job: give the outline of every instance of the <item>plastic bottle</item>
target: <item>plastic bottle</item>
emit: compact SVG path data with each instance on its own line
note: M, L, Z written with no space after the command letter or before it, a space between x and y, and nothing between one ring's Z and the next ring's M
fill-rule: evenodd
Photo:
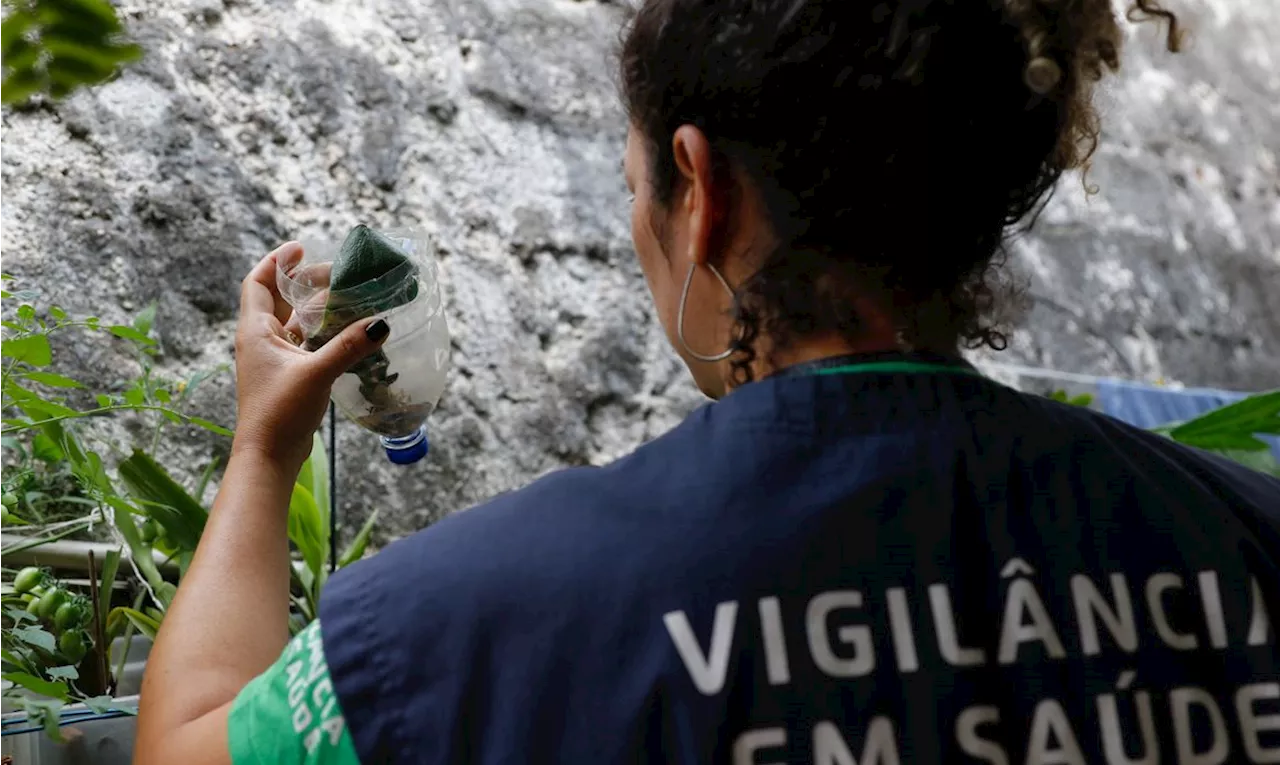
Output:
M426 236L417 231L395 230L379 233L358 225L343 245L321 241L303 241L302 259L279 265L276 284L300 321L304 348L317 348L350 323L377 316L390 324L390 336L380 350L339 378L332 391L333 401L344 414L360 426L378 435L389 459L396 464L412 464L426 456L428 449L425 422L443 392L450 360L450 339L432 250ZM358 236L375 238L381 248L390 243L402 257L387 262L399 264L388 270L348 268L351 241ZM330 290L330 276L336 272L341 283Z

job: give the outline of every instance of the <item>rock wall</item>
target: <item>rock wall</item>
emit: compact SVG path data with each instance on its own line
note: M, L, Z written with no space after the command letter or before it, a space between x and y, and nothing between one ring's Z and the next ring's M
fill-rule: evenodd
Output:
M619 166L626 126L616 101L610 56L624 9L598 0L441 0L409 4L387 0L129 0L121 14L149 55L118 80L51 107L3 114L3 268L70 310L117 320L158 299L163 368L173 374L229 361L239 280L256 258L283 239L341 235L354 223L421 226L437 239L454 341L455 371L432 423L433 456L409 470L386 465L373 438L344 423L340 428L340 508L348 530L375 507L383 511L380 539L394 537L560 466L605 462L669 428L701 401L655 324L629 241L627 200ZM1016 243L1013 262L1035 301L1003 359L1076 371L1248 389L1280 385L1280 60L1269 43L1280 36L1280 7L1270 0L1198 0L1176 6L1197 31L1193 49L1177 58L1158 52L1159 34L1147 26L1132 40L1124 74L1109 89L1104 143L1091 177L1102 192L1086 200L1079 183L1066 183L1035 232ZM71 339L56 346L62 363L107 387L122 377L123 348ZM169 465L186 474L227 445L207 434L175 431L166 448ZM229 425L234 419L233 382L224 374L197 396L201 414Z
M1023 363L1063 370L1248 390L1280 387L1280 55L1274 41L1280 30L1280 5L1270 0L1168 0L1162 4L1178 12L1191 29L1188 49L1177 56L1163 51L1163 37L1150 24L1132 25L1121 76L1109 81L1101 100L1104 135L1088 182L1100 191L1089 198L1077 178L1065 181L1033 234L1016 244L1014 264L1029 280L1034 306L1012 339L1009 356Z

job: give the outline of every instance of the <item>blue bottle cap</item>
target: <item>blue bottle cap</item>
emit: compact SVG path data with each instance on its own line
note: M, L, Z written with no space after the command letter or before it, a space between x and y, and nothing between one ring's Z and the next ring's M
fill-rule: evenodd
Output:
M425 424L417 432L405 437L397 438L381 437L380 439L389 460L394 464L405 465L416 463L422 459L428 454L429 448Z

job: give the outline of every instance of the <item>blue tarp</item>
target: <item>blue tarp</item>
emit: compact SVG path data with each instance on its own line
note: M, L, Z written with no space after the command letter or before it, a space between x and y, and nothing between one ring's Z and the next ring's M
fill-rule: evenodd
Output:
M1097 384L1099 404L1103 412L1137 427L1150 428L1190 419L1214 409L1239 401L1250 394L1209 389L1172 389L1118 380L1099 380ZM1259 437L1272 445L1272 451L1280 461L1280 437Z

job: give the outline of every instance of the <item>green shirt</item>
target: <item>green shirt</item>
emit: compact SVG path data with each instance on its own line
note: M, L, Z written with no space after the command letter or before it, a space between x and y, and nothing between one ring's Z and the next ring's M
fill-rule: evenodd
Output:
M316 620L290 642L276 663L249 683L234 700L228 719L229 750L233 765L360 765L331 683L328 667L323 654L320 626Z

